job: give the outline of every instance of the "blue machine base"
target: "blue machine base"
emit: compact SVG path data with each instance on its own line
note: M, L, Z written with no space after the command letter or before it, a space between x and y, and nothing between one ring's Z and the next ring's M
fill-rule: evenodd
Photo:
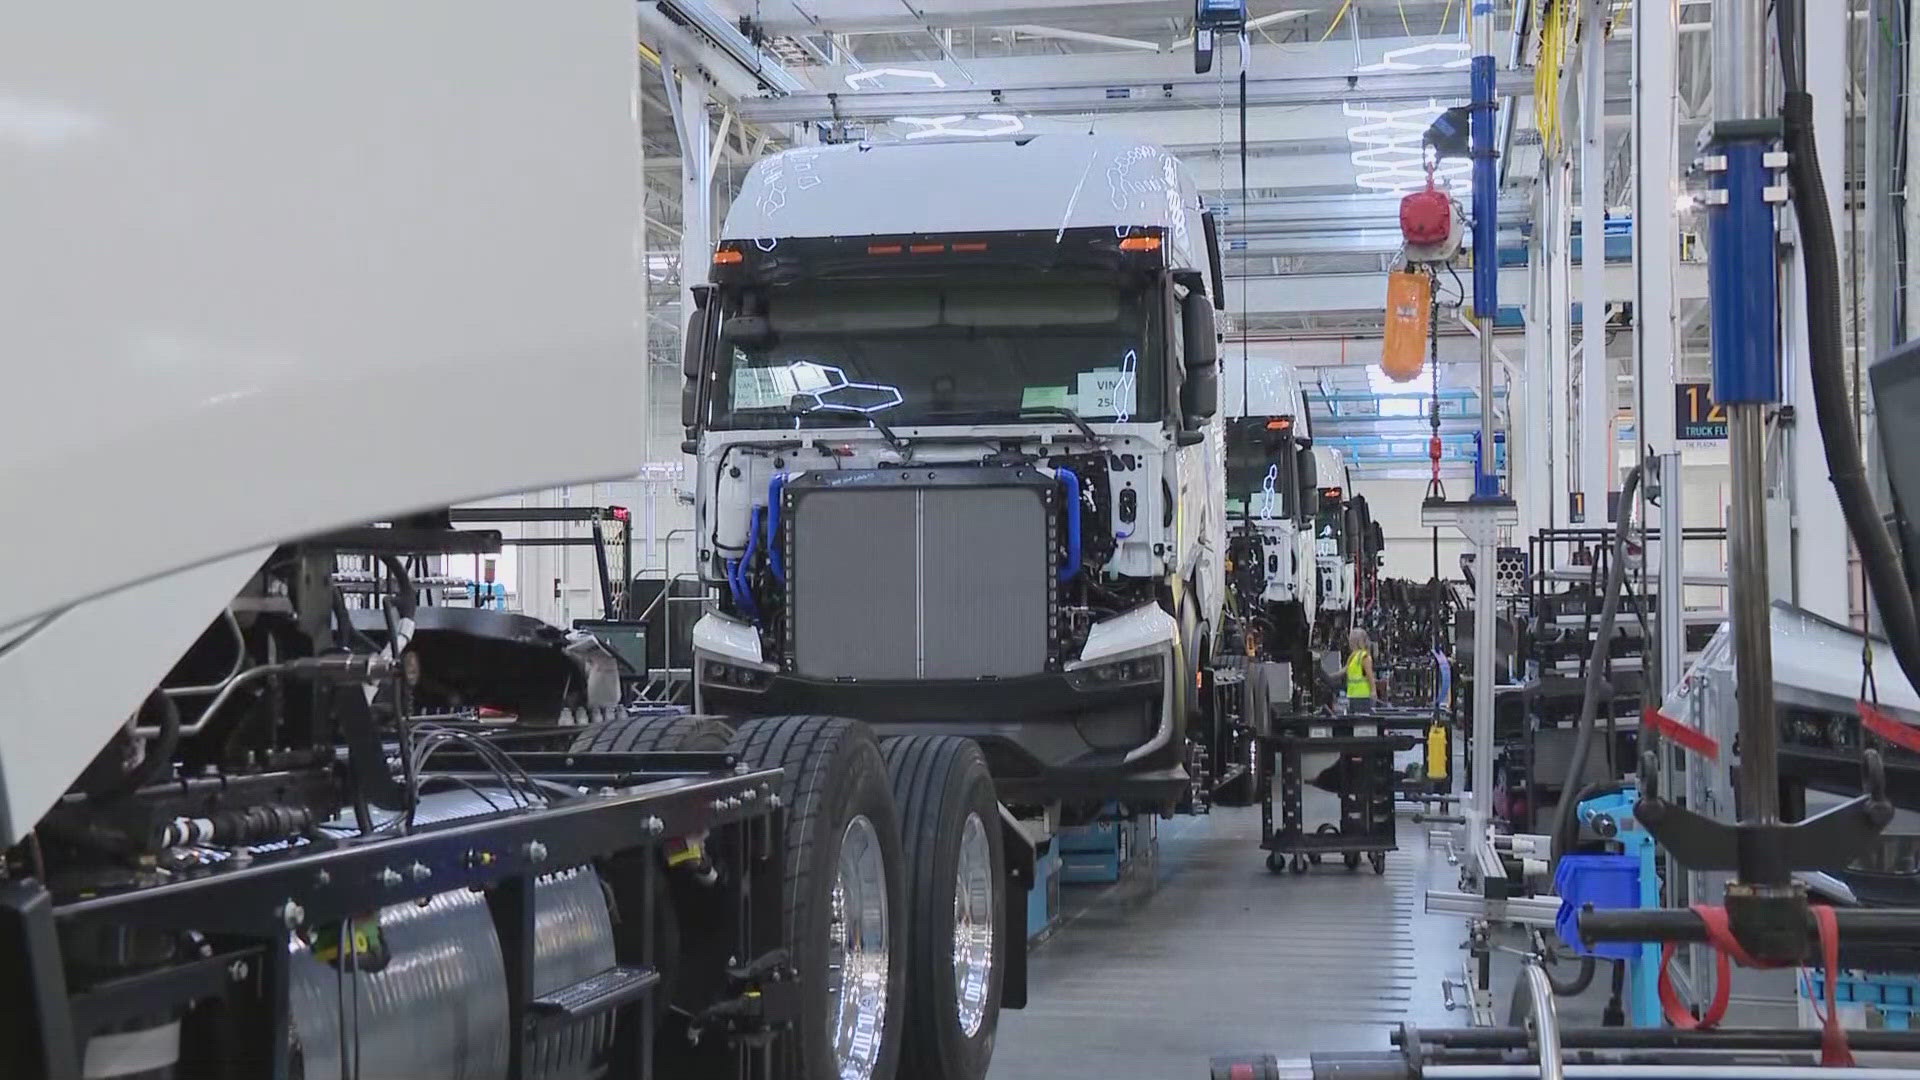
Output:
M1156 820L1149 815L1122 820L1105 820L1061 830L1055 845L1061 856L1061 881L1066 884L1106 884L1119 881L1134 860L1150 851L1156 837Z
M1057 839L1044 851L1036 854L1034 880L1027 899L1027 934L1029 942L1038 942L1050 934L1060 919L1061 858Z

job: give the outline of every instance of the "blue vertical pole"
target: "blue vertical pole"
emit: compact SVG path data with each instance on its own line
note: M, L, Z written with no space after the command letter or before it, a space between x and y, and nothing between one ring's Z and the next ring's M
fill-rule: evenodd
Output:
M1766 190L1773 182L1773 171L1765 164L1774 136L1738 134L1743 126L1717 124L1709 154L1715 182L1710 212L1709 282L1712 301L1712 364L1714 401L1722 406L1778 403L1781 399L1778 346L1779 329L1773 205L1767 201ZM1767 132L1778 127L1770 120L1757 125ZM1730 127L1737 133L1729 137L1724 131Z
M1480 452L1476 457L1474 495L1475 499L1491 499L1500 497L1498 470L1493 460L1492 336L1498 311L1497 192L1494 139L1495 66L1492 53L1494 10L1493 0L1472 0L1471 118L1470 133L1473 164L1473 243L1474 309L1480 332L1481 358L1481 405Z

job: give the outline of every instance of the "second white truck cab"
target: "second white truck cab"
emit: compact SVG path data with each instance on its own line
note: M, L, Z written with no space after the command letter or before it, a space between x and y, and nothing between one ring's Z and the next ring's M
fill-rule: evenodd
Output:
M1355 542L1349 510L1353 494L1350 471L1342 451L1337 448L1317 445L1312 448L1319 487L1319 497L1314 532L1320 617L1344 618L1352 609L1355 590Z
M1319 482L1312 447L1312 429L1302 383L1295 369L1280 360L1257 356L1239 357L1230 350L1226 359L1227 499L1234 587L1244 615L1256 629L1258 655L1304 666L1320 603L1314 528Z

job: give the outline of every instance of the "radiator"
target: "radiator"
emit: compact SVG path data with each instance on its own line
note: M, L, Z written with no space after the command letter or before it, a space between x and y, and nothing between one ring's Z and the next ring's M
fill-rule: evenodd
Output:
M1032 469L973 468L853 471L811 474L788 484L788 663L793 672L809 678L868 680L950 680L1018 677L1047 671L1053 614L1055 484Z

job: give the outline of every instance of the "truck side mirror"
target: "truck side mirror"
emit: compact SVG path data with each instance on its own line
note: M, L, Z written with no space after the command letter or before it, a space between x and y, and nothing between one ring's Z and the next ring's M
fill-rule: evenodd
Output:
M704 345L710 333L717 310L709 302L712 292L710 283L692 287L695 309L690 315L683 338L681 408L681 420L684 432L681 448L684 453L696 453L702 402Z
M1298 446L1296 450L1296 475L1298 489L1301 493L1300 499L1303 519L1310 519L1318 514L1321 504L1316 462L1309 446Z
M1195 430L1219 411L1219 377L1218 348L1213 307L1203 292L1190 288L1182 301L1183 340L1185 356L1185 376L1181 391L1181 408L1184 428Z

